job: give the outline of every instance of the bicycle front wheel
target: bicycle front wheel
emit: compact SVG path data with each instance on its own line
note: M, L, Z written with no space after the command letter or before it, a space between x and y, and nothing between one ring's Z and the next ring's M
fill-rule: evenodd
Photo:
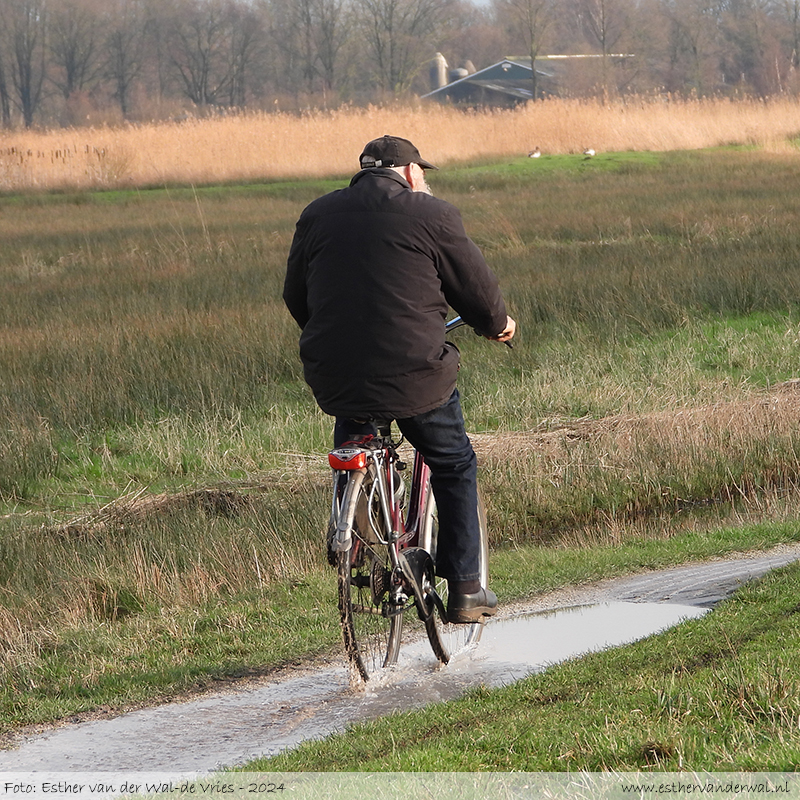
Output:
M436 608L425 621L426 632L433 652L442 663L448 663L451 657L471 646L477 644L483 631L484 623L452 624L442 620ZM429 490L422 522L419 543L431 556L435 564L438 542L438 523L436 511L436 504L433 492ZM488 530L484 505L479 495L478 500L478 513L480 537L479 570L481 586L486 587L488 582ZM448 585L447 580L435 577L435 589L446 609L448 599Z
M342 513L349 516L346 520L352 531L352 544L348 550L337 554L338 576L338 600L345 647L352 666L362 680L367 681L382 669L395 663L398 657L402 631L403 609L390 602L390 592L392 571L378 492L374 464L369 464L363 481L350 477L341 506Z

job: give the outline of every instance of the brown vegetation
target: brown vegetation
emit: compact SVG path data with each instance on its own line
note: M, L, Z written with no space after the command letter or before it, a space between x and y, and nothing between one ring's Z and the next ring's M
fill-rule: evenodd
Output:
M86 0L4 0L0 5L0 126L82 126L208 116L233 109L288 110L370 103L422 95L430 91L429 67L437 52L455 69L486 68L507 56L539 58L538 71L528 90L535 96L610 97L669 92L685 96L770 97L797 95L800 30L794 3L721 3L706 5L691 2L610 0L338 0L173 0L169 2ZM504 97L495 95L488 102L504 103Z
M564 463L577 442L607 442L600 449L607 452L611 443L615 451L620 451L633 441L645 438L672 441L677 449L694 450L708 446L709 437L714 433L731 437L750 435L757 429L789 429L800 416L800 380L792 380L775 387L770 391L735 400L727 400L707 406L666 410L638 415L624 414L598 419L585 418L574 420L544 420L539 430L500 432L488 434L470 434L476 450L486 461L493 462L511 457L547 457Z
M444 165L486 157L525 155L537 145L544 154L581 153L588 145L598 152L679 150L737 144L786 149L786 140L800 133L800 102L790 97L768 101L749 100L640 98L611 103L594 100L552 100L512 110L463 111L439 106L391 107L309 112L302 115L249 113L220 118L113 128L88 128L41 132L5 132L0 134L0 188L4 190L149 186L350 175L357 167L357 156L365 141L388 132L412 139L429 159Z
M712 455L723 447L736 450L777 437L790 436L800 415L800 380L792 380L766 391L705 406L666 410L636 415L622 414L599 419L544 420L538 430L469 434L481 463L487 471L514 462L528 480L544 486L560 484L568 472L574 482L581 476L591 482L590 473L600 467L632 483L641 482L647 466L646 453L668 453L668 470L677 475L696 469L697 454L705 450ZM264 490L274 490L284 484L294 486L303 476L325 487L330 477L324 459L298 454L294 460L295 469L274 474L245 488L209 488L152 495L141 490L121 498L88 515L84 515L54 529L56 535L82 538L161 516L195 510L211 517L235 517L252 510L252 499ZM723 489L727 509L742 501L758 504L765 492L789 492L800 480L800 463L795 474L785 469L758 476L760 484L740 483L731 474L731 484ZM662 463L652 460L652 483L657 484ZM405 443L400 452L408 460L412 451ZM646 513L660 510L652 507L641 509ZM575 519L578 524L594 521Z

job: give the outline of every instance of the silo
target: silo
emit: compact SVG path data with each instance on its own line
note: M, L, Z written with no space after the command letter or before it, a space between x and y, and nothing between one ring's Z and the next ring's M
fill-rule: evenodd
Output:
M438 51L431 62L430 69L430 83L432 91L444 87L448 82L447 77L448 65L444 56Z

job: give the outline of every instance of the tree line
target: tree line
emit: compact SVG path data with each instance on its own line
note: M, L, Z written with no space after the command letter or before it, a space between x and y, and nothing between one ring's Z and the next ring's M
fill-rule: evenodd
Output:
M763 97L796 91L800 30L800 0L485 0L480 4L462 0L0 0L0 125L66 125L160 118L244 108L287 109L382 102L428 91L428 68L435 53L442 52L450 65L483 68L507 56L590 55L594 58L565 60L557 91L565 96L642 93L748 94ZM534 79L533 88L537 98L541 92Z

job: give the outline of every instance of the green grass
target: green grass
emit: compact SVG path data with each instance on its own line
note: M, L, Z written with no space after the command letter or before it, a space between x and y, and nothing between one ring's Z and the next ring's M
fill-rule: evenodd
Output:
M356 725L345 734L303 744L294 751L271 759L252 762L247 770L277 773L292 771L421 771L425 772L520 771L524 772L601 771L797 771L800 767L800 680L795 659L800 643L797 596L800 589L800 567L794 565L745 588L711 614L627 647L597 653L560 665L500 690L475 689L459 700Z
M566 154L544 155L537 159L525 157L502 161L492 160L485 163L458 166L439 173L429 173L429 180L437 187L446 187L448 191L482 192L494 188L506 189L511 185L526 187L540 182L547 183L565 178L576 179L580 176L590 177L599 173L636 174L658 168L670 156L657 152L622 152L618 153L605 153L589 158L581 154Z
M122 613L117 592L112 615L109 602L110 582L96 588L105 594L105 624L80 626L47 632L35 653L28 653L28 659L4 671L0 697L3 732L20 725L45 722L100 708L129 708L137 704L168 700L223 686L234 679L268 674L275 669L297 662L301 653L306 660L330 652L339 641L339 632L332 619L330 597L335 590L334 581L315 574L313 583L277 582L260 594L249 593L196 604L192 609L158 613L148 610L141 614L139 602ZM301 625L299 613L284 614L286 606L304 608Z
M6 727L108 705L119 706L185 691L225 676L264 671L339 648L332 582L321 549L329 479L323 461L332 428L303 383L294 325L281 303L284 264L295 221L306 202L343 181L0 197L0 274L6 287L0 301L0 550L0 689ZM800 166L791 157L733 150L702 153L614 154L467 165L430 176L435 192L461 207L466 225L499 275L520 333L512 352L460 331L462 393L469 427L474 432L530 432L530 447L487 450L482 470L493 543L492 578L503 600L525 597L565 583L795 539L800 445L792 393L784 390L780 407L765 399L775 386L799 376ZM207 487L233 499L231 507L197 505ZM161 492L189 500L147 511L146 502Z
M505 548L492 553L492 584L503 598L525 599L566 586L586 584L597 580L650 570L663 569L683 563L700 562L733 553L767 549L783 543L800 541L800 522L718 527L685 533L663 540L644 535L621 544L608 544L582 548L549 547Z

